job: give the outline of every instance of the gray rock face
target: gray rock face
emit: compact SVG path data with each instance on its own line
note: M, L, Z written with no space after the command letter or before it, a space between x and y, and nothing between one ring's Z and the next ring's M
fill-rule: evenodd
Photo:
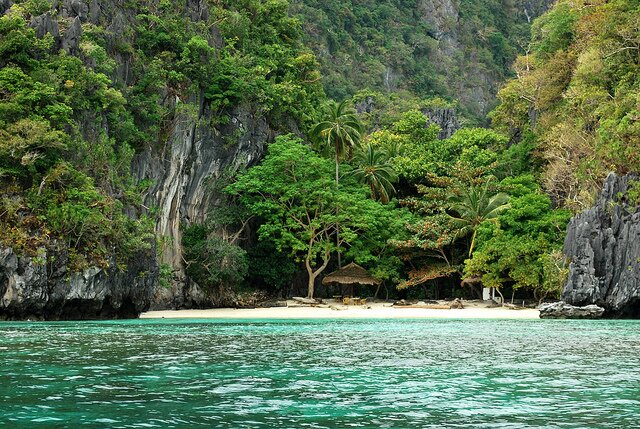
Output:
M605 308L607 317L640 317L640 214L639 207L634 203L629 202L627 193L632 182L639 180L637 176L629 175L620 178L611 172L606 180L602 191L594 207L572 218L567 229L564 251L571 262L568 281L562 293L562 299L571 304L581 306L591 304L595 304Z
M0 15L5 13L8 9L10 9L13 4L14 3L10 0L0 0Z
M78 18L83 22L87 20L89 12L89 6L85 1L79 0L64 0L61 11L63 17L68 18Z
M553 319L595 319L603 316L605 309L593 304L581 307L573 306L561 301L560 302L543 304L539 307L540 313L540 318Z
M221 191L216 184L227 175L256 162L261 158L267 142L274 137L264 118L251 111L251 106L243 106L233 110L229 124L212 127L213 115L206 107L200 112L184 113L176 116L174 130L165 147L161 152L150 149L139 155L135 161L133 170L140 180L149 179L154 183L146 198L145 205L159 207L159 218L156 229L157 236L171 238L162 246L161 261L173 267L174 285L170 288L159 288L154 299L153 308L184 308L203 307L219 305L226 301L226 297L205 293L186 277L182 253L182 227L197 223L203 223L221 201Z
M275 137L264 116L251 105L238 106L228 114L230 120L222 124L217 112L210 111L203 94L194 94L182 100L167 93L163 94L163 103L177 114L167 119L169 134L162 141L150 142L147 148L135 157L132 167L133 174L140 180L150 179L152 186L145 197L145 206L158 208L157 236L161 243L160 262L172 266L172 287L154 287L149 299L145 282L143 295L134 295L122 289L122 276L129 276L129 271L117 275L107 270L68 276L68 280L50 278L39 272L43 268L25 260L21 263L38 275L23 277L0 261L0 273L7 272L12 284L24 284L17 289L9 288L4 312L15 317L22 311L35 317L68 317L71 302L83 302L90 314L110 313L100 309L100 302L113 301L112 317L119 317L121 305L118 296L132 296L135 308L195 308L229 304L229 293L222 290L207 293L186 277L182 253L182 228L195 223L202 223L221 202L220 179L262 158L266 144ZM133 84L132 55L118 50L120 45L133 43L130 29L135 23L135 12L124 3L99 0L60 0L52 4L52 10L32 20L31 25L40 37L51 32L57 46L72 55L79 55L83 23L91 23L105 28L106 49L117 65L112 79L116 86L127 86ZM209 18L209 9L206 0L188 0L183 6L185 15L196 21ZM90 141L100 134L100 118L87 114L81 121L81 132ZM66 306L58 316L54 314L54 305ZM214 27L211 36L215 44L221 43ZM0 0L0 9L10 7L11 1ZM41 309L31 310L36 302L44 302ZM113 291L108 290L108 282L112 282Z
M55 260L49 255L41 260L16 255L11 248L0 248L0 319L44 319L49 320L134 318L149 307L158 282L158 268L153 255L140 255L130 262L126 271L120 271L114 266L107 269L90 268L80 273L67 273L65 258L57 254Z
M45 34L49 33L53 36L56 41L60 36L59 31L59 27L57 21L53 20L51 16L50 11L40 16L31 19L30 26L35 29L36 35L39 38L43 38Z
M80 18L76 17L72 22L71 26L68 28L62 37L61 46L65 51L71 55L77 55L79 51L80 42L82 34L82 28Z
M438 135L438 139L446 139L452 136L460 127L457 117L456 112L454 108L429 108L422 111L428 119L428 123L438 125L441 129Z

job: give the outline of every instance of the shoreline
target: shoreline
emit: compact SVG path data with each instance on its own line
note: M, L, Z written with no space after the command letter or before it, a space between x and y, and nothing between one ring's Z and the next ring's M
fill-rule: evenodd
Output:
M365 306L333 306L317 307L297 306L241 309L229 308L223 308L192 310L165 310L144 312L140 315L140 319L178 319L182 318L193 319L539 319L539 311L535 309L512 309L505 307L496 307L472 306L462 309L405 308L384 303L373 303Z

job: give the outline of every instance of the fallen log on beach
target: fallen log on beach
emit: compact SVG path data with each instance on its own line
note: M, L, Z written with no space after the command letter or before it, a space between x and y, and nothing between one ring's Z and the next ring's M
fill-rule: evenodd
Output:
M321 304L321 300L320 302L315 299L300 297L294 297L291 299L302 304L315 305Z
M408 305L394 306L394 308L412 308L431 309L451 309L450 305L431 304L427 304L421 305L416 304L414 305Z

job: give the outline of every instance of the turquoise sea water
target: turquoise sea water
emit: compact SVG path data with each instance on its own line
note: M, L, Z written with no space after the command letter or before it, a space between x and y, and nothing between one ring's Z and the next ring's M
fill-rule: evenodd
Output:
M0 323L0 426L12 428L108 427L113 428L359 428L640 428L640 321L452 320L311 320L275 321L134 320L106 322Z

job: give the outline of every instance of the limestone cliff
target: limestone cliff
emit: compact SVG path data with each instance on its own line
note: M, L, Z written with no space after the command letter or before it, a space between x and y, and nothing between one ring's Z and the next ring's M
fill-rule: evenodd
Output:
M144 198L144 205L157 214L158 261L153 254L137 259L122 273L114 266L108 269L92 268L82 273L68 273L61 258L57 259L58 270L52 273L49 269L50 254L42 262L14 254L11 248L5 248L0 264L0 317L16 318L27 317L56 319L61 318L94 318L132 317L149 308L183 308L229 304L229 297L203 291L185 275L181 241L181 229L193 223L203 223L220 199L220 189L216 188L216 180L259 160L268 141L272 140L275 134L266 117L253 102L245 102L232 105L224 112L212 109L202 89L177 94L174 88L157 88L159 103L166 112L157 140L145 142L144 147L138 148L132 166L133 177L151 184ZM38 37L52 37L54 50L62 49L69 55L78 56L90 67L96 67L95 59L82 53L83 33L99 29L106 53L115 66L109 77L116 88L126 94L142 77L141 67L132 46L136 44L139 8L143 6L120 1L94 0L64 0L53 2L49 11L32 18L29 24ZM205 35L218 49L223 43L216 28L209 25L208 2L201 0L188 0L176 3L174 12L210 31ZM106 130L101 130L95 112L89 112L79 120L82 135L90 142ZM159 286L158 263L166 264L172 272L169 287ZM0 2L0 14L6 13L14 3L4 0ZM151 10L158 6L151 2L143 5ZM296 124L292 120L287 129L296 131Z
M149 179L154 183L146 198L147 205L159 207L159 217L156 230L158 237L168 239L162 244L161 262L173 267L173 280L171 288L159 288L153 300L153 308L169 308L198 307L224 304L227 298L205 293L185 276L181 242L181 230L185 225L204 222L220 196L215 189L215 181L225 175L260 159L266 144L274 135L263 117L254 116L249 105L235 108L229 124L219 129L208 126L212 119L213 112L204 107L197 115L177 115L174 130L160 153L150 148L136 158L134 169L139 179ZM230 136L238 136L231 144L227 141Z
M579 306L595 304L605 308L605 316L614 317L640 317L640 212L637 199L637 189L638 177L631 175L620 177L612 173L607 177L596 205L572 218L568 227L564 251L570 261L570 271L568 280L561 297L570 304Z
M149 309L152 297L158 285L158 267L152 254L142 254L130 261L126 270L120 270L114 265L105 269L94 267L79 273L67 271L66 254L47 255L41 259L16 255L11 248L0 248L0 320L5 319L63 320L132 318Z
M322 67L325 92L335 98L345 98L365 88L386 93L407 90L420 97L429 98L435 96L459 100L464 114L481 122L495 104L495 96L501 84L511 73L510 68L517 52L523 48L521 41L528 39L529 24L552 5L552 0L419 0L414 2L358 0L291 0L291 11L302 20L307 45L313 49Z

